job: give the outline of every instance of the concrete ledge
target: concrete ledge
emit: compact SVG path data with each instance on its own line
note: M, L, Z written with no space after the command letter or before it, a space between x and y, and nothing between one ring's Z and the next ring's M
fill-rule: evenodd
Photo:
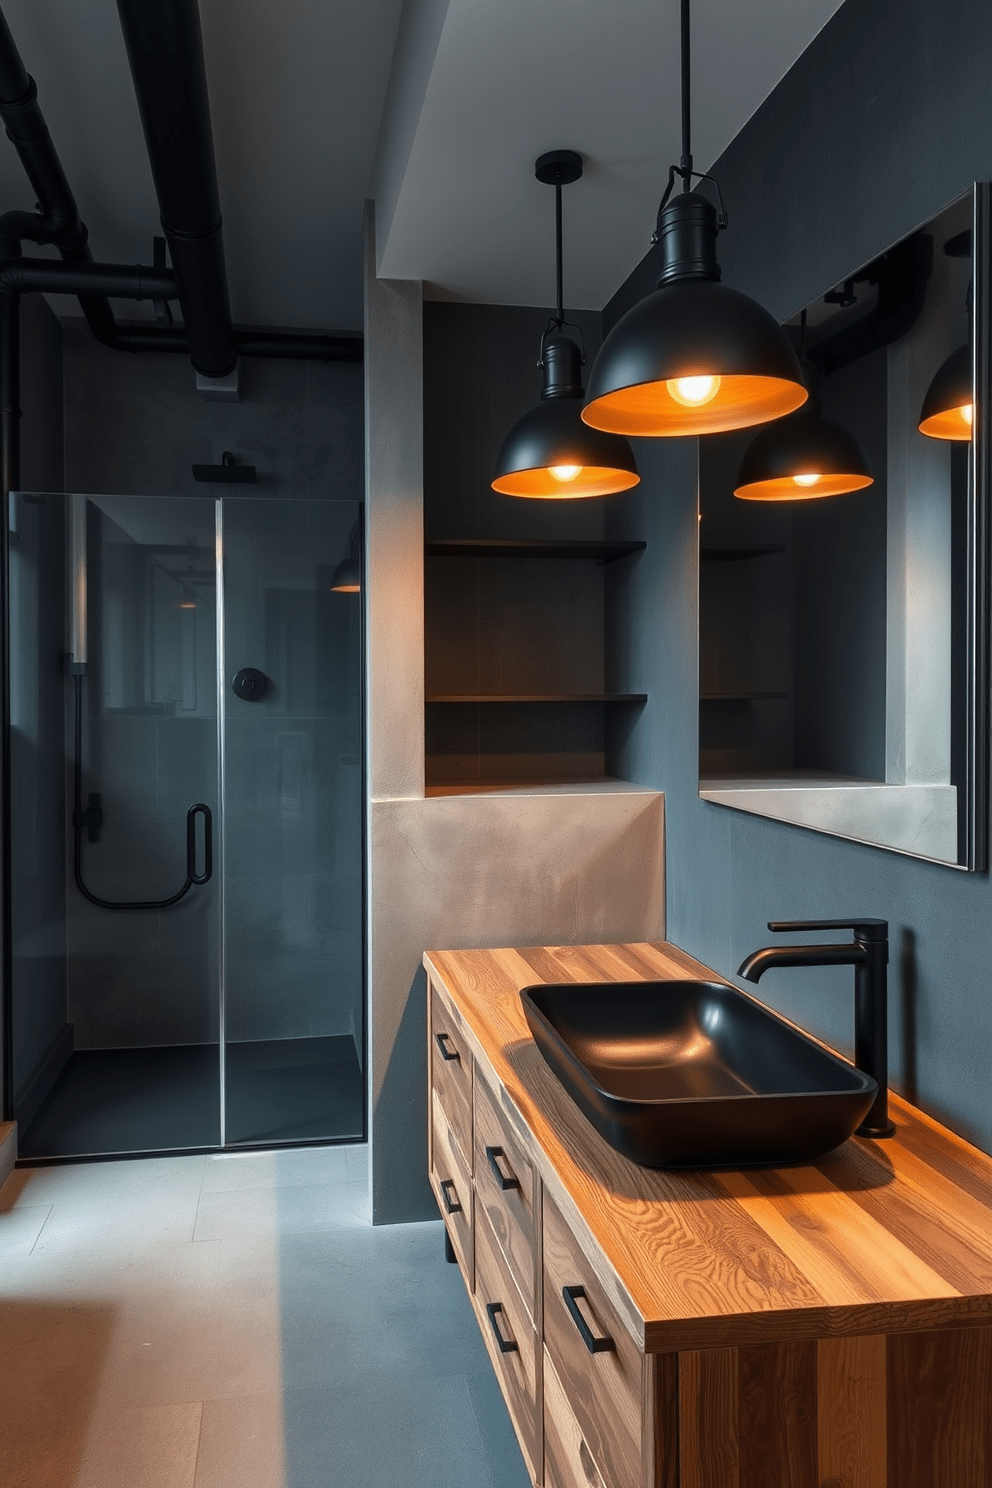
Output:
M859 783L762 779L727 781L705 780L700 781L699 796L710 802L830 834L949 864L957 863L957 790L951 785L898 785L864 782Z

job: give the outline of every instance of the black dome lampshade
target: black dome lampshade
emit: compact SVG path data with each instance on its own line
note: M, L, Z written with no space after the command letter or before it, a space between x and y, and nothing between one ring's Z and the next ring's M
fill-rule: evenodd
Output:
M539 365L544 373L541 401L514 424L497 454L492 488L501 494L532 499L570 499L607 496L630 488L640 482L633 453L626 438L587 427L582 420L581 349L565 332L562 292L561 185L579 179L582 172L581 156L571 151L553 151L539 157L534 172L542 183L556 185L557 308L543 336Z
M974 388L971 346L965 344L952 353L939 368L931 383L923 403L918 427L921 433L934 438L957 441L971 440L974 414Z
M689 0L682 0L682 158L670 168L668 185L660 206L655 241L660 245L662 265L656 290L624 315L603 342L590 376L582 419L593 427L630 436L673 436L706 434L746 427L786 415L805 403L807 395L795 350L774 318L753 300L721 283L716 251L717 232L726 225L726 214L692 186L692 180L714 180L693 170L689 139ZM676 175L683 181L682 193L671 196Z
M361 591L361 561L359 551L360 521L356 521L349 535L347 556L334 568L328 592L339 593L357 593Z
M863 489L873 484L874 478L860 444L848 429L823 415L820 402L819 372L805 356L806 312L802 316L802 370L810 398L800 409L762 428L744 452L733 493L740 499L759 501L793 501L829 497Z

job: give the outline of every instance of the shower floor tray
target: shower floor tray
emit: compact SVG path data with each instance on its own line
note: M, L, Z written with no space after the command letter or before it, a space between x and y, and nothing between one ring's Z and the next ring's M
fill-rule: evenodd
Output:
M218 1045L184 1045L147 1048L76 1051L48 1098L18 1142L20 1159L101 1156L220 1147ZM228 1043L227 1049L227 1145L362 1139L364 1118L363 1081L353 1040L346 1036Z

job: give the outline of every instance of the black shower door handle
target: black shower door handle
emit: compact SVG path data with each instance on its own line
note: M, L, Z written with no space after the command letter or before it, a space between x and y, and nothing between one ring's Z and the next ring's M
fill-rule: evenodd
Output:
M186 823L187 845L187 877L190 883L197 885L205 884L212 877L212 814L209 807L203 803L196 803L188 809ZM196 873L196 815L202 815L204 834L204 870L202 874Z

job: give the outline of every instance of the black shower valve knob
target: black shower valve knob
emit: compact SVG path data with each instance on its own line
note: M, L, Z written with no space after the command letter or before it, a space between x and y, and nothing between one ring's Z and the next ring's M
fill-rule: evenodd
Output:
M235 695L239 698L246 701L256 701L262 698L267 689L268 680L263 672L255 668L243 668L236 673L232 685Z

